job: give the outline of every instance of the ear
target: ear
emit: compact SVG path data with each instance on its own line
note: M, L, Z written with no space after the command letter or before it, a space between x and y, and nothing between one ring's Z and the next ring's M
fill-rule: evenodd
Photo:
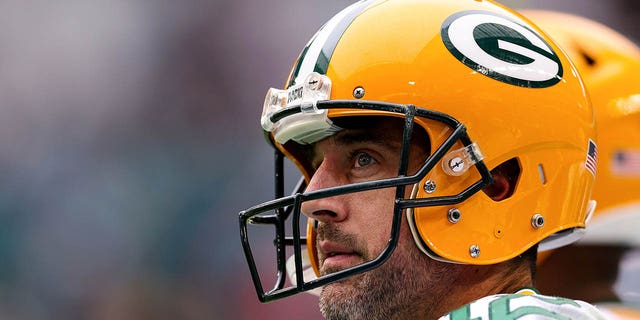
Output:
M493 201L502 201L512 196L515 190L521 171L519 162L517 158L511 158L491 170L491 173L493 177L493 182L484 188L483 190Z
M490 185L486 186L483 190L492 200L496 201L500 201L506 199L510 193L510 190L512 190L512 186L510 184L510 180L499 172L493 173L493 181Z

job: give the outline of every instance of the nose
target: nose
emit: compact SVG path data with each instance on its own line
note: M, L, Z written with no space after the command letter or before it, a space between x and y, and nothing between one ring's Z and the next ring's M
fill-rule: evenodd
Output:
M301 209L302 213L311 218L323 223L332 222L338 222L347 218L347 208L346 195L340 195L327 198L323 198L307 201L301 204ZM315 191L346 184L340 177L339 173L329 159L325 159L312 176L305 191L306 192Z

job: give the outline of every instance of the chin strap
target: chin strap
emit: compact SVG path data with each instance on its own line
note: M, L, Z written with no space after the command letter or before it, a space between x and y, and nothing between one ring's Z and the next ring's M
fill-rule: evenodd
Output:
M306 282L313 280L317 278L313 269L307 252L302 250L301 254L302 258L302 262L303 276ZM297 285L296 276L295 259L295 255L291 255L287 260L286 265L287 276L293 285ZM316 288L311 290L305 292L313 295L319 296L322 289L320 288Z

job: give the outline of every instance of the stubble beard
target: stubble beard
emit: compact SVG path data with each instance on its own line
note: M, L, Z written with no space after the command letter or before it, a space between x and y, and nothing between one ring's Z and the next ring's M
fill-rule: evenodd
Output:
M327 320L402 319L416 319L418 315L427 313L439 299L433 296L435 281L429 281L441 276L444 270L433 270L433 261L418 250L414 243L405 238L394 251L391 257L379 267L370 271L325 286L322 291L319 303L320 311Z

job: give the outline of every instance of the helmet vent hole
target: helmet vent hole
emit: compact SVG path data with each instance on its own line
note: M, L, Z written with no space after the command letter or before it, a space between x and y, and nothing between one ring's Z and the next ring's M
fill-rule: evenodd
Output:
M545 185L547 181L546 176L543 165L542 164L538 164L538 171L540 179L542 184Z

